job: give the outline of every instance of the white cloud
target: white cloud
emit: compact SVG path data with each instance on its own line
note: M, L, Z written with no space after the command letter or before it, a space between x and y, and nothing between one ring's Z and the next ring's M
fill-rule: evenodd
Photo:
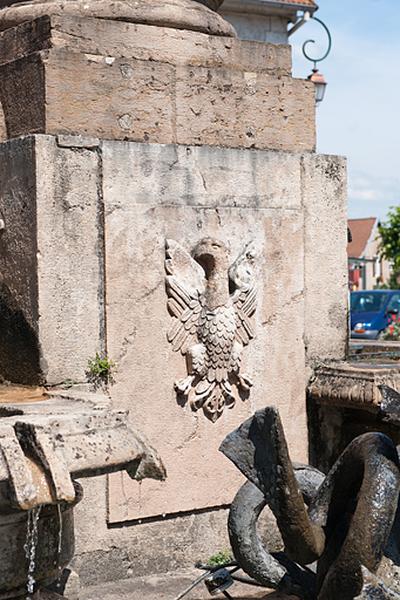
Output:
M379 199L379 191L371 189L359 189L349 187L349 198L359 200L374 201Z
M400 192L400 182L398 178L383 178L378 175L354 172L350 178L350 184L348 189L349 205L349 215L352 217L375 216L383 220L389 208L399 204Z

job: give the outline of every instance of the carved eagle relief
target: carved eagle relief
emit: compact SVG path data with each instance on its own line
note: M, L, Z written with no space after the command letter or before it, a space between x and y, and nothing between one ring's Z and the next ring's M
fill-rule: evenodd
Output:
M229 250L225 244L215 239L205 238L196 245L191 255L174 240L166 240L166 288L168 296L168 309L174 320L167 337L174 351L179 351L186 356L188 376L174 383L178 396L189 402L192 409L196 411L202 408L206 416L214 422L221 416L225 407L234 408L237 396L244 400L248 397L252 383L248 376L241 373L241 352L255 335L251 319L255 312L257 291L254 270L256 255L254 243L249 242L233 264L229 266Z

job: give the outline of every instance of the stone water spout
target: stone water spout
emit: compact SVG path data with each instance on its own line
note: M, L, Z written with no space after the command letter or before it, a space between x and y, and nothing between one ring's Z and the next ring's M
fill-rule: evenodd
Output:
M107 397L86 392L60 391L46 394L35 401L21 402L12 400L0 403L0 600L18 598L27 592L31 593L54 582L72 558L74 551L73 508L82 499L82 488L75 480L125 469L132 478L141 479L148 477L162 480L165 476L164 468L156 453L129 425L126 412L112 410Z
M365 433L352 441L326 476L312 467L291 464L283 429L277 410L272 406L258 412L225 438L220 449L248 479L234 499L229 515L229 534L235 557L243 570L261 584L306 600L379 600L400 599L399 575L400 571L400 512L399 508L400 470L398 451L392 440L382 433ZM285 548L284 554L271 554L262 543L257 532L257 520L266 504L273 511ZM382 387L383 400L381 409L392 423L399 421L400 394L389 388Z

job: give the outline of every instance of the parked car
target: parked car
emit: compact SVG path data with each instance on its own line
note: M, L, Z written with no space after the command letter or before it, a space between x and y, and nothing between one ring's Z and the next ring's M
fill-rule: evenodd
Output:
M370 339L374 340L379 338L381 333L385 330L392 318L392 315L400 314L400 290L371 290L367 291L359 291L351 293L351 338L357 338Z

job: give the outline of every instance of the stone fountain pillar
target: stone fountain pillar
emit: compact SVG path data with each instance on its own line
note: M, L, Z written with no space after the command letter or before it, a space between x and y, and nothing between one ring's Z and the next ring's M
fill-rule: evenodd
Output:
M3 142L0 147L0 331L0 375L14 382L75 385L84 382L88 359L104 351L118 366L110 392L114 408L129 409L131 422L151 440L164 460L168 476L165 482L133 482L123 474L111 474L85 486L85 499L77 509L77 565L84 582L167 570L208 555L225 545L226 510L239 484L240 476L217 453L224 436L266 403L278 405L294 460L307 459L305 392L307 381L318 361L343 358L346 345L346 167L342 158L315 154L315 104L313 84L291 77L291 47L238 40L231 26L212 10L221 2L182 0L128 2L99 0L50 0L14 3L0 11L0 129ZM193 352L197 342L212 356L206 369L193 375ZM209 305L200 326L199 298L207 287L208 304L222 298L218 324ZM185 398L195 389L198 398Z

